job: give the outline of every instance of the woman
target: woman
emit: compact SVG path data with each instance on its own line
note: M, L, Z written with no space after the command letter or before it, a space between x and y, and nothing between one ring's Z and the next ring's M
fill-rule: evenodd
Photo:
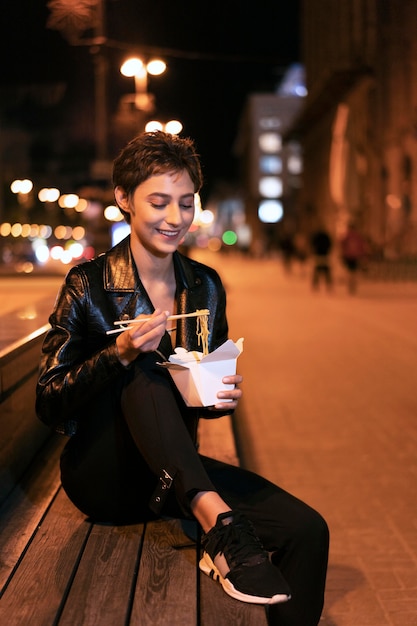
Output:
M44 342L37 392L37 411L40 419L51 427L70 436L61 458L62 487L79 510L97 521L124 523L165 515L196 519L203 530L201 570L219 581L227 593L241 601L269 604L271 623L302 626L317 625L322 608L328 544L327 526L322 518L308 506L257 475L199 455L195 444L199 417L218 417L234 410L241 396L242 376L235 374L222 379L231 389L219 392L217 405L201 409L187 408L166 370L159 365L179 345L188 350L198 350L195 318L178 319L175 327L167 316L209 308L209 352L214 350L227 340L226 295L216 271L181 255L177 249L191 225L194 214L194 195L202 185L201 167L192 141L159 132L141 134L126 146L114 163L113 178L115 199L131 228L131 235L104 255L69 271L50 319L51 328ZM142 317L151 319L116 334L107 334L116 321Z

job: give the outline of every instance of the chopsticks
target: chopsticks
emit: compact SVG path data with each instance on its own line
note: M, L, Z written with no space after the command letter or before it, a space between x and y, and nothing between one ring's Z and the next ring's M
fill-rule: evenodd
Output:
M123 332L133 327L134 325L146 322L151 320L152 318L149 317L145 318L141 318L126 320L117 320L113 323L117 326L123 326L118 328L106 331L107 335ZM207 309L202 309L191 313L172 315L167 317L167 321L175 320L184 318L193 317L197 317L202 316L209 315L210 311Z

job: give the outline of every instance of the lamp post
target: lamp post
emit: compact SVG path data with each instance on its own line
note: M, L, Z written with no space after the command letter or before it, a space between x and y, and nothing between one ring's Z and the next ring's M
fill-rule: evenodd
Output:
M166 67L165 62L159 59L154 59L145 64L143 60L137 57L133 57L126 60L120 68L122 75L129 77L133 77L135 82L135 95L134 102L137 109L148 113L153 111L154 107L154 100L153 95L148 93L148 74L155 75L160 75L165 71Z

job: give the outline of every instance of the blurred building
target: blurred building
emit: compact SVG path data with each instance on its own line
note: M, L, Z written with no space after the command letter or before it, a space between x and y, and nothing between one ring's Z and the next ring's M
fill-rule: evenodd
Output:
M300 110L305 96L304 73L302 66L296 64L289 68L275 93L254 93L248 97L241 120L239 133L236 143L236 152L241 165L241 180L246 219L252 233L252 247L255 251L279 247L282 238L292 236L296 230L297 212L297 198L302 179L303 161L301 146L297 139L291 140L284 143L283 138L291 126Z
M411 256L417 253L417 5L414 0L305 0L302 9L302 42L308 94L303 103L303 107L286 138L292 141L296 139L302 143L304 158L303 186L301 196L303 225L306 229L313 228L318 217L335 236L342 233L350 220L354 220L385 257Z

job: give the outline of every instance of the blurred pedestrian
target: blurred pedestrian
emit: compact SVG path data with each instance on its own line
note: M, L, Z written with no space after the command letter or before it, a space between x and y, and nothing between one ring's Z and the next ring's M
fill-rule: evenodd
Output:
M294 258L298 263L299 270L302 277L305 275L307 262L310 254L309 241L307 235L301 231L297 231L294 235L294 245L295 251Z
M347 271L347 278L348 290L350 294L355 294L357 290L357 278L358 272L361 268L368 251L368 246L366 240L353 221L349 223L346 233L340 240L340 251L342 262Z
M311 247L313 254L313 261L312 284L313 289L317 290L319 287L322 280L325 282L328 292L332 290L333 284L333 280L330 254L332 249L333 242L328 232L324 229L319 229L314 232L311 238Z
M181 317L198 309L210 309L208 347L211 352L227 341L226 295L220 277L212 268L178 253L178 248L194 218L194 198L202 183L200 162L192 141L158 131L143 134L129 142L114 162L113 181L116 201L131 228L131 234L106 253L69 271L49 320L51 327L44 341L37 391L37 412L40 419L54 429L70 437L61 456L61 476L63 488L77 507L94 520L109 523L130 523L166 516L197 520L203 532L200 570L222 585L224 591L237 600L268 605L270 626L318 626L323 605L328 551L328 527L321 515L303 502L256 473L199 454L197 438L198 420L232 414L242 395L240 374L233 374L222 379L228 390L219 391L214 407L187 407L166 369L160 366L180 346L191 352L200 350L194 318L179 319L175 327L170 322L170 312ZM115 333L115 320L125 321L126 326Z
M279 245L280 249L282 258L283 266L286 272L290 274L292 270L292 265L296 252L293 237L291 233L286 233L280 238Z

